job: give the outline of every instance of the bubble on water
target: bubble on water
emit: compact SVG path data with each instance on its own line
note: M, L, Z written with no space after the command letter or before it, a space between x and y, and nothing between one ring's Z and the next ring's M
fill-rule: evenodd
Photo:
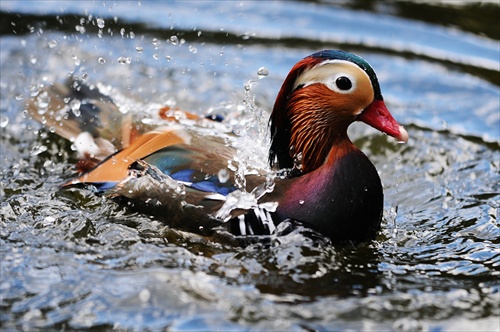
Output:
M138 53L142 53L144 49L142 46L136 46L135 48Z
M6 116L2 116L4 115L0 116L0 126L1 128L5 128L8 124L9 122L9 118Z
M105 22L103 18L98 18L96 19L97 23L97 26L101 29L103 29L105 26Z
M130 64L131 62L131 57L126 57L122 56L118 58L118 62L121 64Z
M261 79L269 75L269 73L268 69L264 67L260 67L257 72L257 74L259 78L260 79Z
M169 39L171 44L173 45L177 45L179 44L179 40L177 36L174 35L169 38L171 39Z
M103 57L99 57L98 59L98 63L101 64L105 64L106 62L106 61Z
M49 48L55 48L57 45L57 41L53 40L49 41L48 44Z

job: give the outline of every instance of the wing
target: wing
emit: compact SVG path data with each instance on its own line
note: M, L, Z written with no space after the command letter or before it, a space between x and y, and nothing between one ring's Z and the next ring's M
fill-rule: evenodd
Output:
M27 108L32 118L43 124L48 128L55 131L58 135L74 142L81 160L78 166L81 170L89 170L98 163L117 151L126 148L147 132L153 129L152 125L147 125L142 122L139 113L133 115L129 112L122 112L111 97L102 92L104 88L97 85L88 86L75 78L69 78L65 84L55 83L41 89L28 103ZM180 110L164 107L158 109L158 118L174 122L179 119L199 119L196 115ZM151 139L152 134L148 134L141 142Z
M144 134L126 148L112 155L91 170L83 174L76 179L69 182L64 186L79 184L92 184L102 191L110 189L127 178L131 170L142 168L136 162L142 161L157 168L162 173L190 188L205 192L215 193L226 195L235 189L231 176L227 179L219 178L220 170L227 170L229 160L233 158L233 149L225 145L223 139L215 137L203 137L180 127L173 125Z

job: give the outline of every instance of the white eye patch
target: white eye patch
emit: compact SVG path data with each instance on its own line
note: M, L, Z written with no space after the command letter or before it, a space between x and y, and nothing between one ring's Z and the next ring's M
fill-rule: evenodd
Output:
M340 60L327 60L303 72L296 80L294 86L294 90L299 86L305 87L312 84L318 83L323 84L333 91L340 93L350 93L356 89L357 85L356 74L362 73L367 76L357 65L348 61Z

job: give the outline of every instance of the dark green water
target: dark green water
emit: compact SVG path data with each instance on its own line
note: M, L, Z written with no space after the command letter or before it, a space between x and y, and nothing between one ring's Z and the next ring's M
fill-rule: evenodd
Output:
M500 330L500 228L498 222L500 187L500 86L498 4L446 5L412 2L191 2L0 2L0 103L0 198L0 330L47 330L114 329L187 331L202 330L285 331L380 330L427 330L431 331ZM269 246L255 245L243 249L226 247L167 227L153 218L85 190L60 191L57 186L74 175L76 158L70 144L27 118L24 105L43 85L63 81L72 74L108 92L126 112L152 113L160 105L175 105L202 115L210 111L229 114L227 123L240 133L241 146L253 146L285 75L297 60L322 48L341 48L361 54L376 69L388 107L411 135L408 144L400 145L361 124L351 127L351 136L376 165L384 184L385 206L383 229L377 240L356 248L338 248L314 242L299 231L273 238ZM266 161L265 148L250 151L257 165ZM270 74L260 80L257 73L264 66ZM245 82L252 80L250 91L244 89Z

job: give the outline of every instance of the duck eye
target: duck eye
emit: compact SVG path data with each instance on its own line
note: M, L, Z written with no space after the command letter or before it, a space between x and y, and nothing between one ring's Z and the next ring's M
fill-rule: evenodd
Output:
M341 90L347 91L348 90L352 88L352 84L351 80L347 77L343 76L341 76L337 78L335 82L336 86Z

